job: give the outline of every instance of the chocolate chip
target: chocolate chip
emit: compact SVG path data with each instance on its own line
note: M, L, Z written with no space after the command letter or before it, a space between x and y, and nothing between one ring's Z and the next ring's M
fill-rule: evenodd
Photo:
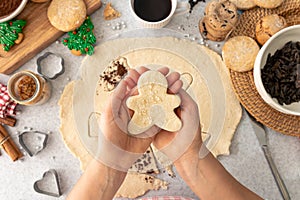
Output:
M230 14L235 13L231 10L228 10L226 11Z
M204 2L205 4L205 0L190 0L188 1L190 5L190 9L189 12L191 13L195 5L199 2Z

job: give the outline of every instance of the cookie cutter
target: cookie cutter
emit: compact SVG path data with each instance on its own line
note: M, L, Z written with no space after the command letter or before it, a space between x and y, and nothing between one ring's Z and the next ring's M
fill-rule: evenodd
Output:
M97 117L101 117L101 113L95 112L91 112L88 119L88 136L91 137L98 137L98 130L96 135L95 133L94 135L95 131L93 131L93 127L96 126L98 129L97 118ZM95 120L97 121L94 121Z
M57 78L59 76L65 72L64 61L63 57L60 56L60 55L50 52L46 52L46 53L39 57L38 57L37 61L36 65L37 63L37 72L44 77L48 79L53 80ZM49 76L43 72L42 67L43 69L42 62L42 61L48 57L49 56L52 55L58 58L59 60L60 58L60 65L61 69L52 76Z
M182 88L186 91L187 91L194 81L193 76L189 73L187 72L182 73L180 74L181 78L185 79L183 80L183 84Z
M56 197L60 197L62 194L60 185L59 178L57 171L53 169L47 170L49 171L44 172L42 179L36 181L33 186L34 190L38 193L39 193L50 196ZM46 191L45 189L41 189L39 186L39 184L46 180L44 180L48 175L52 175L53 177L55 182L56 192L50 191Z
M18 135L19 141L19 142L21 146L29 155L31 157L36 155L46 147L48 138L48 134L38 131L26 131L22 132L22 133ZM27 144L26 144L24 140L24 135L31 133L44 136L44 139L42 143L41 144L43 145L39 147L41 148L38 148L36 152L31 151Z

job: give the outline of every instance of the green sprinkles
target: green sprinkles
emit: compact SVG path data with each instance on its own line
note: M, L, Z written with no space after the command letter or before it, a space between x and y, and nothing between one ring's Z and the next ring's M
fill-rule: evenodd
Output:
M84 22L80 27L73 31L69 31L68 34L69 38L63 38L62 43L66 46L71 50L81 51L81 54L85 54L92 55L94 52L94 46L93 46L96 42L96 38L93 32L94 26L89 16L88 16Z
M16 21L12 21L4 22L0 23L0 43L5 51L9 51L11 48L15 43L15 42L18 38L18 34L23 32L22 31L22 30L26 24L26 21L22 20L14 20Z

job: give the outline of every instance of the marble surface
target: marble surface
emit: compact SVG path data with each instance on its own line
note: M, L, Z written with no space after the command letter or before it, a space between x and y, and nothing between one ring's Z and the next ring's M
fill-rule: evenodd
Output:
M13 163L8 156L1 149L0 164L0 177L1 182L0 187L0 200L29 200L65 199L68 193L79 178L82 173L79 166L79 161L75 159L65 146L59 132L59 108L57 104L65 85L71 80L76 79L78 70L81 62L84 57L76 57L70 54L67 48L59 42L55 42L20 68L20 70L28 69L36 71L36 61L38 57L49 51L61 55L65 61L65 73L51 82L53 89L51 99L44 105L29 107L21 106L17 107L20 112L17 116L18 121L17 125L9 130L15 141L18 143L17 133L24 130L26 127L48 133L49 137L47 147L37 155L33 157L26 156L21 160ZM270 200L278 200L282 199L269 167L250 124L248 117L243 112L243 116L234 136L230 150L231 154L228 156L220 156L219 160L232 175L243 184L261 196ZM300 180L300 142L299 138L284 135L269 129L267 133L271 153L281 175L290 193L291 199L295 200L300 199L300 192L299 188ZM92 20L95 26L95 33L98 39L98 43L125 31L129 31L140 28L129 11L129 1L123 1L111 0L113 6L123 15L119 18L111 21L104 21L103 16L103 6L92 15ZM187 37L200 43L201 36L198 31L198 21L203 15L203 10L206 3L200 2L194 8L190 15L185 15L174 16L172 20L165 28L177 31L183 34ZM33 189L33 185L35 181L42 178L43 173L50 169L55 169L59 174L63 195L58 198L51 197L36 193ZM170 182L169 189L149 192L144 196L171 195L179 195L198 199L190 190L179 176L172 178L165 174L161 174L157 176L169 182ZM127 27L120 30L113 30L112 27L124 21ZM209 46L220 53L220 47L215 43L209 42ZM0 76L0 81L5 81L6 77Z

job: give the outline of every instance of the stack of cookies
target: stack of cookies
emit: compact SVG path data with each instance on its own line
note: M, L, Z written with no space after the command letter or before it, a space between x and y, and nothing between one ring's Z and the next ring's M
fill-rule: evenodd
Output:
M199 23L199 30L203 37L213 41L223 41L235 26L237 24L238 20L238 15L236 6L228 0L222 0L218 1L212 1L208 3L205 9L205 15Z

